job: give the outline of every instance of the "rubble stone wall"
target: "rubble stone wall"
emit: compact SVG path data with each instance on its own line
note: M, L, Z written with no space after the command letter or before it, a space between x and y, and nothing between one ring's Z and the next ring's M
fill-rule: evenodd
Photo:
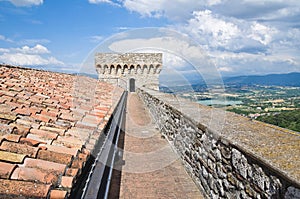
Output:
M179 155L187 171L197 185L208 197L217 199L222 198L279 198L291 199L300 198L300 187L298 182L285 175L285 171L279 171L269 165L265 160L255 157L246 149L240 147L234 142L225 138L218 133L206 128L192 119L186 116L187 114L180 111L161 97L154 96L143 90L138 90L138 94L148 107L164 137L169 141L173 148Z

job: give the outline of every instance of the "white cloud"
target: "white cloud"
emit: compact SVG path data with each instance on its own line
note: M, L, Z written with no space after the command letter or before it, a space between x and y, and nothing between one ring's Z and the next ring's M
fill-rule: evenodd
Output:
M120 4L116 3L111 0L88 0L89 2L89 3L93 4L97 4L106 3L116 6L118 6L119 8Z
M9 52L9 50L4 48L0 48L0 53L5 53Z
M6 0L9 1L16 6L37 6L43 4L43 0Z
M279 39L278 37L279 31L277 28L254 21L255 22L239 19L230 18L218 15L209 10L205 10L203 11L195 11L192 18L185 25L177 26L176 28L197 39L197 40L201 45L206 46L207 51L222 49L225 51L235 52L239 52L243 51L256 54L266 52L267 50L274 41Z
M221 72L232 72L232 68L227 66L222 66L224 67L220 67L217 69Z
M211 11L209 10L205 10L203 11L195 11L193 14L193 18L189 20L188 28L187 26L188 31L192 31L193 34L201 37L206 36L204 39L209 39L209 45L215 46L227 46L231 39L232 39L239 36L241 32L237 25L231 22L226 22L225 20L217 18L216 16L213 16Z
M158 1L140 0L125 0L123 5L128 9L128 10L137 12L141 14L143 16L147 16L158 17L162 16L163 13L166 7L164 6L166 2L166 0Z
M165 17L174 20L179 21L183 21L187 19L191 16L193 12L198 10L202 10L209 7L219 5L217 4L223 3L221 2L225 0L199 0L195 1L187 0L173 0L171 4L170 1L166 0L155 1L143 0L123 0L123 6L129 10L132 11L136 12L142 15L142 16L155 17Z
M154 1L144 0L122 0L123 6L130 11L139 13L142 17L164 17L174 22L181 21L171 27L192 37L202 46L211 57L218 67L219 71L226 73L259 73L260 70L266 72L276 72L300 71L300 32L298 27L300 27L300 1L296 0L218 0L211 1L207 0L199 0L195 1L185 0L175 0L171 3L167 0ZM135 45L133 41L125 43L117 42L121 45ZM140 44L145 44L146 41L134 40ZM179 43L178 42L177 48L186 48ZM158 42L151 39L148 40L152 42Z
M39 55L33 54L14 53L5 53L1 55L0 56L0 62L2 62L8 64L25 66L42 65L64 65L64 63L60 61L53 57L44 58Z
M11 49L0 48L0 62L2 63L16 65L26 66L45 65L52 65L63 66L64 64L63 62L56 59L55 57L51 56L45 56L51 53L50 52L46 47L39 44L38 44L33 47L25 46L18 48L9 48Z
M129 10L132 11L136 12L142 15L142 16L155 17L165 17L173 20L182 21L187 19L191 16L193 12L198 10L202 10L208 7L213 6L220 4L223 0L199 0L195 1L187 0L173 0L171 4L169 0L152 1L146 0L123 0L123 6Z
M24 54L49 54L50 52L45 46L38 44L33 47L32 48L28 46L24 46L20 48L19 48L15 50Z
M6 36L0 35L0 42L1 40L3 41L10 42L14 42L10 39L5 37Z
M47 44L51 42L50 40L46 39L24 39L15 43L19 44L17 45L23 45L21 46L26 45L27 45L31 46L39 44Z
M253 23L250 28L251 28L251 34L247 36L250 38L256 40L265 45L268 45L272 40L272 36L276 34L277 32L278 31L274 28L265 26L265 25L260 24L257 22L253 22Z
M256 74L281 73L285 73L295 71L300 71L299 63L300 64L299 59L287 54L286 55L280 54L270 54L270 55L243 53L225 52L219 51L211 52L210 56L218 67L219 71L225 74L232 74L236 75L245 74L243 75L250 74Z

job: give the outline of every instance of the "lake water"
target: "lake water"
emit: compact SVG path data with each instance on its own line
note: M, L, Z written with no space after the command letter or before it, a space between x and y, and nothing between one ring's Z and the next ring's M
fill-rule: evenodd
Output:
M242 101L226 100L210 99L212 100L200 100L197 102L203 105L226 105L224 106L229 105L236 105L244 103Z

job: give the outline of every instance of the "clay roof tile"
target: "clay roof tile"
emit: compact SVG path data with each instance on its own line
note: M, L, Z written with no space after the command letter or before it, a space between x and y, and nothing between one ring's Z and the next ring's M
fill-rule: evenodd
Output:
M14 153L27 155L27 156L35 158L39 149L38 147L34 147L27 145L22 144L20 143L16 143L5 141L3 142L2 142L0 146L0 150L6 151Z
M26 156L27 155L21 154L13 153L5 151L0 151L0 161L14 163L22 163L24 160Z
M21 181L14 180L0 179L0 198L16 198L22 196L26 198L45 198L47 197L50 190L51 185L49 184L43 184L35 182L31 182Z
M112 113L115 102L119 100L120 94L112 96L115 86L86 77L63 74L24 68L0 65L0 188L0 198L63 198L68 197L70 190L80 175L85 173L81 170L89 158L102 131ZM100 123L100 130L96 129ZM84 148L87 143L89 148Z
M8 179L11 175L11 174L15 168L16 166L16 164L7 163L3 162L0 162L0 178L4 179Z
M57 172L50 170L47 171L39 169L40 168L31 168L21 167L17 167L13 172L11 176L11 179L15 180L34 181L40 182L43 183L56 185L58 183L59 177L62 173Z
M37 158L40 159L45 160L62 164L69 165L71 163L73 156L68 154L51 151L45 150L40 150L38 153Z
M65 199L67 196L68 192L63 190L51 190L50 197L50 199Z

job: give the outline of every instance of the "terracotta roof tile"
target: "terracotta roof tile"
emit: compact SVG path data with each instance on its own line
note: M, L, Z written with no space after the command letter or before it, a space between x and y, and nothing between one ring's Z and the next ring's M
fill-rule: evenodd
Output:
M57 134L63 136L65 132L65 129L57 128L58 127L44 126L40 126L40 129L43 130L56 133Z
M11 176L11 179L15 180L34 181L50 184L56 185L58 182L59 176L61 173L53 171L47 171L36 168L31 168L21 167L17 167L13 172Z
M17 163L22 163L26 156L27 155L21 154L13 153L5 151L0 151L0 161L6 162Z
M0 94L12 97L15 97L16 96L18 92L10 90L11 91L4 90L0 90ZM9 84L8 82L7 84Z
M10 124L11 122L11 121L3 119L0 118L0 124Z
M85 138L79 139L73 136L67 136L69 137L62 136L58 136L58 138L57 139L53 141L52 145L60 146L64 146L70 148L75 148L79 149L80 148L81 150L81 146L85 144L87 138Z
M0 178L8 179L11 175L11 174L15 168L16 166L17 165L8 163L2 162L0 162Z
M20 141L20 143L25 144L31 146L38 146L40 144L45 144L47 143L43 142L33 139L29 138L21 138Z
M12 101L6 102L6 105L8 105L12 107L14 108L12 109L18 108L16 107L21 107L24 105L22 104L21 104L14 99Z
M20 143L16 143L5 141L4 141L1 143L0 150L11 152L14 153L27 155L27 156L35 158L39 149L38 147L34 147L27 145L22 144Z
M9 133L13 132L14 127L7 124L1 124L0 122L0 136L6 135L7 134L11 134Z
M93 133L93 130L86 129L84 128L73 127L69 129L68 130L65 134L67 136L73 136L77 138L86 138L91 134Z
M31 128L30 133L37 135L42 138L49 139L56 139L58 136L58 134L50 131L38 129L32 129Z
M73 155L75 158L76 154L77 156L78 150L77 148L70 148L62 146L56 146L52 144L53 145L41 144L40 143L39 147L44 147L49 151L57 152L66 154Z
M17 116L9 113L0 113L0 118L6 120L11 121L15 121L17 118Z
M19 141L21 137L21 135L11 134L7 134L3 136L4 139L10 141L15 142L19 142Z
M71 163L72 159L73 156L68 154L60 153L52 151L44 150L40 150L38 153L37 159L38 158L44 160L50 161L62 164L69 165Z
M61 183L60 185L63 187L67 188L71 188L73 184L74 178L71 176L62 176Z
M75 168L80 169L84 166L84 162L86 162L82 159L79 159L77 158L73 160L71 168Z
M42 115L46 115L52 117L56 117L60 114L59 113L58 111L50 111L47 109L43 109L41 113ZM48 108L49 106L49 104L45 104L47 105Z
M73 122L77 120L73 115L74 114L68 113L63 113L58 117L64 120L72 121Z
M17 119L16 122L16 124L18 124L26 126L35 128L39 128L40 124L39 126L39 122L37 122L34 120L35 121L26 120L26 118L23 119L22 117L21 119Z
M80 121L76 123L75 126L75 127L88 129L92 130L96 128L98 126L96 125L98 124L94 123L83 122Z
M22 107L21 109L20 107L16 109L15 108L14 112L21 115L30 116L32 114L29 109L29 108Z
M67 191L61 190L51 190L50 197L50 199L65 199L67 196Z
M33 114L31 117L39 121L46 122L47 123L51 121L54 122L52 121L56 121L57 118L55 117L51 117L46 115L40 114Z
M26 198L46 198L50 189L50 185L48 184L44 184L33 182L29 182L13 180L0 179L0 198L16 198L22 196Z
M42 160L40 159L26 158L23 165L24 167L33 168L38 168L42 170L59 171L57 172L63 173L65 170L67 166L67 165L57 163L50 161Z
M54 139L48 138L41 135L29 133L26 137L27 138L37 141L40 143L52 144L50 143L52 143Z
M0 188L0 198L67 198L79 175L83 174L82 169L90 156L100 135L123 91L107 83L101 82L91 78L16 67L0 65Z
M53 124L55 124L62 127L67 128L65 129L69 128L74 125L74 123L64 120L57 119L59 120L55 121L55 123Z
M66 176L70 176L74 177L77 176L79 170L75 168L68 168L65 174Z
M17 135L21 135L25 137L29 132L31 127L26 126L19 124L14 123L10 124L10 125L13 129L12 133Z

